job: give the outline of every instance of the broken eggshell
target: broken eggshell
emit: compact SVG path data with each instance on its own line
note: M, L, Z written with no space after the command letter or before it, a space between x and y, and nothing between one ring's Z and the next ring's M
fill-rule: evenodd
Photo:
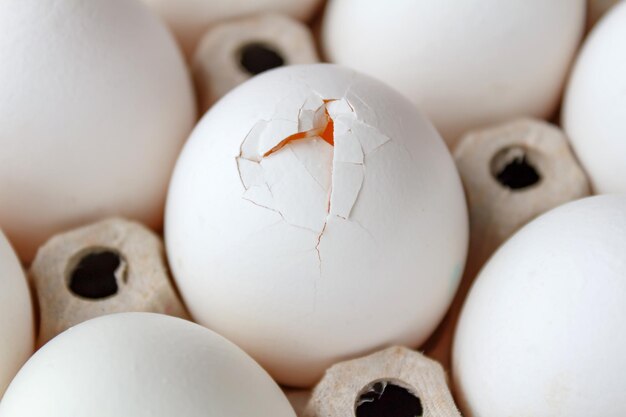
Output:
M34 345L34 328L32 304L26 278L18 259L10 244L0 229L0 399L11 380L33 351Z
M457 288L465 260L468 236L467 212L461 184L450 154L434 128L405 98L382 83L348 69L328 64L283 67L257 76L226 95L202 119L181 153L170 187L166 212L166 242L172 270L182 295L195 319L232 340L253 356L281 383L297 386L311 386L332 363L394 343L416 346L425 340L443 316Z
M79 416L102 417L122 416L129 417L163 417L182 416L189 417L222 416L295 417L295 413L280 389L264 370L239 348L216 333L188 321L154 313L121 313L100 317L84 322L62 333L41 348L24 366L12 382L0 404L0 417L58 417Z

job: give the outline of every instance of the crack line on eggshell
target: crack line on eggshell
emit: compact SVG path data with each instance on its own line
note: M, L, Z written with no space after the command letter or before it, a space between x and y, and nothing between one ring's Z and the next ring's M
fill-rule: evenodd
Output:
M348 81L346 88L341 98L347 101L349 105L348 95L351 91L354 84L355 84L358 73L356 73L358 72L353 70ZM353 110L354 112L354 107Z
M315 248L318 258L318 265L320 277L322 276L322 264L321 253L319 249L323 235L326 230L328 223L328 217L331 211L331 206L333 189L334 173L334 149L333 150L333 160L331 164L331 184L328 197L328 201L327 212L321 232L318 234L316 243ZM327 119L327 125L333 120L328 112L327 104L336 100L334 99L332 100L324 100L325 112ZM335 138L334 125L333 121L333 131L331 132L332 144L333 148L334 148Z
M318 264L321 276L321 255L319 249L319 245L327 226L328 218L328 214L319 233L308 228L293 224L287 221L284 215L281 211L274 208L259 204L252 200L244 197L248 201L256 205L273 211L279 214L284 221L291 226L312 232L317 234L315 249L318 259ZM238 158L241 158L260 165L263 159L270 156L274 153L289 145L289 141L285 143L277 149L275 148L282 143L284 139L264 154L258 161L253 159L243 157L243 152L245 144L257 127L259 122L252 127L246 136L240 147L240 154ZM297 159L308 174L323 191L323 186L300 159L291 146L289 148L290 152ZM326 105L335 100L325 100L318 94L318 98L324 102L323 106L326 113L326 126L332 120L328 114L326 109ZM298 127L302 122L303 112L307 102L306 100L298 110ZM265 182L273 201L274 199L273 187L266 180ZM294 140L318 138L319 134L313 134L309 136L307 135L301 138L297 138ZM240 180L246 191L252 187L246 187L241 171L239 171ZM328 206L327 213L330 213L330 201L332 197L332 184L328 198ZM308 130L314 133L319 133L321 128L322 133L326 127L318 128L320 127ZM334 138L334 132L331 132L332 137ZM264 121L267 124L272 123ZM237 168L240 169L239 163ZM288 122L293 122L289 119Z
M376 146L366 153L364 153L364 157L371 156L372 153L374 153L392 141L390 137L384 136L386 137L386 141ZM408 148L407 151L408 153Z
M319 184L320 189L324 191L324 187L323 186L304 164L301 163L307 172L313 179L318 186ZM298 156L294 151L292 147L289 147L288 149L294 156L300 162L301 162L299 157Z
M245 200L248 201L256 206L269 210L276 213L281 217L281 221L271 224L274 225L280 223L284 223L290 226L291 227L297 228L315 234L317 234L317 232L311 229L298 225L289 222L280 211L276 210L276 209L259 204L252 200L248 198L244 197L241 197Z
M262 208L267 209L276 213L282 216L284 221L284 218L280 212L273 208L260 204L249 198L248 199L245 195L241 197L243 198L243 199L250 202L255 205Z
M365 166L364 162L358 162L344 161L339 162L342 164L356 166Z
M304 226L299 225L289 222L281 211L273 208L264 207L277 213L281 216L285 223L293 227L310 232L314 234L318 233L316 230L308 228ZM272 187L268 185L269 190L273 197ZM258 206L262 207L264 206L254 203ZM247 199L246 199L248 201L252 201Z
M235 158L238 169L239 178L245 191L255 188L262 188L258 185L246 186L239 164L239 159L245 160L260 165L260 162L253 159L243 157L243 147L246 140L260 123L264 123L268 124L269 122L265 120L259 120L250 130L244 141L240 147L240 155ZM281 217L282 221L290 226L316 234L317 231L298 225L292 223L288 221L280 210L277 210L276 208L261 204L248 197L244 194L241 198L259 207L275 212ZM272 187L267 181L263 181L265 186L273 200L274 198Z
M317 237L317 241L315 246L315 250L317 255L318 261L318 265L320 276L322 276L322 263L321 254L319 248L321 241L323 235L326 229L328 222L328 217L327 217L321 232L319 233Z
M372 241L376 242L376 240L369 230L362 225L358 220L353 219L349 220L356 225L366 233L372 240Z
M250 201L256 205L262 207L266 208L279 214L282 219L287 225L315 234L319 233L318 232L314 230L300 225L294 224L288 221L285 217L283 213L279 210L273 208L265 207L259 204L257 204L250 200L247 199L245 200ZM272 186L271 186L266 182L267 187L273 200L274 196L272 189Z
M257 128L261 124L269 125L272 121L270 120L261 119L254 123L254 124L249 130L244 137L244 139L240 145L239 150L239 154L235 158L236 160L240 159L244 159L248 160L252 162L260 162L259 161L244 157L244 147L250 136ZM243 184L243 179L242 182Z
M365 144L357 137L363 156L363 162L335 161L334 150L331 168L331 183L329 191L327 213L322 228L319 232L309 228L289 222L281 211L277 208L256 202L253 198L242 196L245 200L263 208L277 213L286 224L315 234L316 238L314 249L316 253L321 277L322 273L322 261L320 245L327 228L329 218L333 216L346 221L353 221L374 240L370 232L357 221L350 218L352 210L357 203L365 180L365 158L375 152L388 143L393 141L388 136L384 135L375 127L363 122L346 96L348 95L356 77L356 73L353 73L350 83L346 89L342 99L325 99L317 92L307 98L300 107L298 111L297 131L294 135L300 132L300 128L304 122L304 111L317 112L321 106L316 109L305 109L308 103L317 99L324 102L322 106L326 109L333 102L340 100L349 106L349 114L344 110L334 115L338 117L344 114L353 119L353 123L357 123L383 137L383 141L366 152ZM331 202L333 198L334 183L336 179L335 172L335 163L363 167L363 172L359 187L345 215L331 214ZM271 201L275 201L273 188L274 184L270 185L263 175L263 168L261 162L265 157L271 156L272 153L254 158L244 157L245 144L249 140L257 140L274 120L278 120L293 123L293 120L278 117L271 120L260 120L251 128L240 146L240 154L236 157L240 180L246 192L256 185L247 186L239 164L239 158L261 166L262 183L267 187ZM289 150L319 187L324 190L323 186L298 156L294 149L286 144ZM352 125L342 134L354 134ZM354 95L368 110L369 108L359 96ZM335 130L338 126L334 125L332 134L333 142L335 141ZM326 110L327 117L326 122L334 120ZM319 136L311 135L300 139L313 139ZM259 132L255 133L260 124L266 124ZM306 122L315 124L315 119ZM253 133L258 136L252 138ZM281 149L273 151L278 153Z
M406 145L406 144L400 141L396 141L395 143L399 143L400 145L405 151L408 154L411 161L415 162L415 160L413 157L413 156Z

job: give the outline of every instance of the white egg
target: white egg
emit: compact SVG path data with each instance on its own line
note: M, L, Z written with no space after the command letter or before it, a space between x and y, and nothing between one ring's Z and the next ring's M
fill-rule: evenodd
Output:
M548 117L555 110L567 72L584 28L586 0L478 0L474 1L404 0L385 1L373 0L330 0L324 18L322 36L323 50L332 62L349 66L385 81L407 96L430 117L449 145L453 147L462 134L469 130L520 116Z
M279 382L303 387L314 383L331 363L390 344L419 345L430 334L444 314L456 290L465 259L468 234L465 201L457 172L443 141L429 123L406 99L380 82L345 68L324 64L285 67L259 75L232 91L213 107L200 122L179 157L170 188L166 212L166 240L171 267L185 301L196 320L228 337L257 359Z
M101 417L121 416L144 417L256 416L263 417L296 417L283 392L263 369L239 348L219 335L196 324L180 319L152 313L121 313L92 319L64 332L45 345L22 368L11 384L0 404L0 417L76 417L80 416Z
M569 136L573 147L591 180L594 190L598 193L626 193L626 27L626 2L623 1L612 9L596 26L586 41L576 62L566 93L562 116L564 128Z
M26 278L18 259L11 246L0 229L0 399L6 388L19 369L32 353L34 346L34 329L32 305Z
M177 155L195 120L195 101L189 75L180 52L168 31L143 5L130 0L51 1L22 0L0 2L0 131L0 224L24 261L31 260L37 247L54 233L109 215L119 215L136 219L155 227L160 227L167 184Z
M626 200L626 195L592 197L566 204L543 215L527 225L499 249L479 275L465 303L456 333L453 354L453 374L464 414L469 417L535 416L540 417L564 416L575 417L597 416L616 417L626 415L626 354Z
M201 37L211 25L231 19L262 13L271 12L282 13L301 20L309 20L321 4L321 0L189 0L141 0L162 17L172 30L187 56L192 55Z

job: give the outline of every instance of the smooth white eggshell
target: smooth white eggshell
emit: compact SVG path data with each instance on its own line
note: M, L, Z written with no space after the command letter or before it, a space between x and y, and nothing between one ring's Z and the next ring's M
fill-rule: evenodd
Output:
M566 92L562 117L564 128L580 161L590 178L595 192L600 193L626 192L626 52L626 1L613 7L596 26L586 41L577 60Z
M32 305L26 278L18 259L11 246L0 230L0 398L11 380L33 351L34 345L34 329Z
M464 414L469 417L536 416L556 416L585 417L590 415L618 417L626 415L626 354L626 204L626 196L613 195L592 197L566 204L543 215L527 225L499 249L479 275L466 301L456 333L453 352L453 374Z
M160 226L167 183L177 155L195 120L195 101L189 75L180 52L168 31L146 7L132 0L53 1L22 0L0 2L0 129L0 224L24 261L31 260L38 246L54 233L110 215L119 215L136 219L155 227Z
M166 212L166 241L171 267L182 295L195 320L227 336L254 357L282 384L302 386L312 385L333 362L391 344L418 345L425 340L443 316L455 292L464 265L468 237L466 208L462 188L453 161L439 135L403 96L378 81L345 68L327 64L293 66L270 71L246 82L221 99L200 121L179 158L170 187ZM335 99L327 108L334 120L335 147L318 139L296 141L257 164L240 156L258 157L288 136L311 127L313 111L326 99Z
M0 417L34 417L38 416L59 417L81 416L100 417L122 416L145 417L255 416L264 417L296 417L283 393L264 370L239 348L216 333L190 322L168 316L150 313L121 313L92 319L64 332L42 347L22 368L8 389L0 405Z
M198 42L206 30L212 25L230 19L262 13L273 12L285 14L300 20L306 20L310 18L320 5L321 0L141 0L162 17L172 30L186 55L191 57Z
M547 117L555 110L567 72L584 28L586 0L479 0L475 1L405 0L384 1L374 0L330 0L325 13L322 34L322 48L329 60L364 72L386 82L409 97L433 122L449 145L453 147L462 134L469 130L522 116Z

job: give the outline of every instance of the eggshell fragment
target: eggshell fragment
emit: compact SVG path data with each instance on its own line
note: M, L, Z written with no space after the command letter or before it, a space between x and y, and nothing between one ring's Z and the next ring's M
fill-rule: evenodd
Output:
M0 129L0 224L24 262L30 262L40 244L55 233L111 215L120 215L139 220L153 227L160 227L166 189L175 159L195 120L195 102L191 81L180 52L168 31L143 5L129 0L55 1L23 0L0 2Z
M212 104L237 85L259 73L277 66L314 63L319 61L312 36L309 29L303 24L286 16L275 14L266 14L226 22L209 29L202 39L194 55L193 70L200 98L202 112L206 111Z
M38 345L42 345L52 338L70 327L92 318L111 313L138 311L163 313L187 319L187 314L170 280L162 242L158 236L138 223L116 218L112 218L57 235L40 248L30 270L30 275L35 283L40 313L40 325Z
M143 0L147 5L163 18L173 32L186 55L191 57L199 40L208 28L215 24L232 19L270 12L282 13L302 21L308 20L319 7L322 0L211 0Z
M500 248L480 273L466 301L456 333L453 352L453 371L457 396L467 417L536 416L626 416L626 399L623 394L626 383L626 262L626 195L590 197L563 205L541 216L524 227Z
M564 128L570 138L574 149L582 165L589 175L595 193L626 193L626 93L626 53L626 1L613 7L609 13L598 23L587 39L576 62L565 96L562 117Z
M34 343L34 329L32 305L26 279L18 258L4 235L0 229L0 399L11 380L33 351Z
M557 106L564 81L585 25L585 0L484 0L461 2L430 0L399 0L388 2L373 0L330 0L326 8L322 30L322 48L329 61L351 67L382 80L408 96L433 122L449 145L453 148L461 135L470 130L521 116L549 117Z
M219 335L188 321L154 313L121 313L89 320L61 334L43 347L24 366L12 383L0 405L0 417L33 417L37 416L62 417L77 416L108 417L113 416L158 417L184 416L188 417L229 416L296 417L283 393L264 370L240 349Z
M170 188L166 213L166 243L172 271L188 308L197 321L235 341L263 365L281 383L296 386L311 386L332 363L397 342L415 347L425 340L444 314L456 290L465 259L467 244L467 216L462 188L453 161L437 133L406 99L381 83L346 68L325 64L281 68L259 75L230 92L207 113L192 134L178 162Z

